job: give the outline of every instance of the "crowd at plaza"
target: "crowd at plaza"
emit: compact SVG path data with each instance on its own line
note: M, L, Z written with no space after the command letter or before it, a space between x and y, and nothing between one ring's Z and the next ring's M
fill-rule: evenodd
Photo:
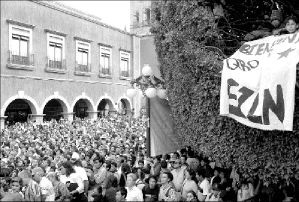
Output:
M237 168L226 169L217 167L210 159L196 154L188 147L176 152L150 158L146 157L145 138L146 122L140 118L136 119L123 116L109 116L95 121L78 119L71 122L65 120L48 122L42 125L36 125L32 122L24 123L18 123L7 128L1 132L1 195L2 201L123 201L242 201L298 201L299 185L299 172L277 178L267 179L257 173L250 177L238 172Z

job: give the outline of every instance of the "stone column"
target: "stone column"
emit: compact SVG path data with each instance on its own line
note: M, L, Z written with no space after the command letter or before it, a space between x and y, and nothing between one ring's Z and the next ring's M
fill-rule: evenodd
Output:
M30 121L35 122L37 124L42 124L43 122L43 116L44 118L45 114L29 114L30 116Z
M8 116L1 116L0 119L0 130L3 130L5 127L5 121L7 117Z
M87 111L88 114L88 118L92 120L96 120L98 116L99 111Z
M74 113L75 112L71 112L67 113L68 112L64 113L61 113L65 119L66 119L71 122L73 121Z

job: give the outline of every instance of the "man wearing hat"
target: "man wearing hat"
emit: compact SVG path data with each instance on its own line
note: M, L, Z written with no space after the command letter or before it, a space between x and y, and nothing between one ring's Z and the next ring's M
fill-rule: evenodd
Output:
M84 184L84 192L86 196L87 198L88 196L88 191L89 183L87 174L85 170L82 166L80 160L80 155L76 152L74 152L71 157L71 161L74 167L75 172L79 175L82 180Z

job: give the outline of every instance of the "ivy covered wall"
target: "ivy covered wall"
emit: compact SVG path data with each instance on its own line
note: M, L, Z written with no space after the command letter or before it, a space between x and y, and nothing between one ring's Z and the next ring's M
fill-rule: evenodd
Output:
M162 76L165 80L170 104L172 109L172 115L176 126L176 130L180 137L183 144L192 146L197 151L219 162L224 166L237 165L242 172L251 172L261 167L266 175L279 175L299 169L299 97L297 91L293 132L271 131L264 131L247 127L229 118L219 116L220 91L222 60L238 48L238 42L233 46L229 39L224 39L215 23L217 20L212 8L201 1L165 1L157 1L153 6L154 19L151 30L155 37L155 44ZM232 35L237 35L241 33L245 36L246 32L236 32L231 29L226 31ZM228 47L233 49L226 49Z

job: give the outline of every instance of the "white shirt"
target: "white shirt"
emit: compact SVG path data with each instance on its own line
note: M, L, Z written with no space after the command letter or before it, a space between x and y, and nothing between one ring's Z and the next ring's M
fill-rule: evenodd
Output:
M199 186L203 191L203 193L202 194L206 196L210 193L210 185L209 181L205 178L200 184Z
M78 174L79 173L73 173L68 177L64 175L61 175L60 177L60 181L65 184L69 181L71 183L75 183L79 186L78 187L76 190L80 193L79 194L84 192L84 186L83 182L81 178Z
M130 188L126 187L127 190L127 194L126 201L143 201L143 194L141 190L135 186L132 188Z
M52 182L45 177L42 177L40 182L39 183L39 187L40 185L42 195L45 195L46 197L45 201L55 201L55 193L54 188Z
M86 172L84 168L82 167L74 166L74 168L75 172L79 175L82 180L83 181L87 180L88 182L88 177Z
M172 181L175 187L176 191L180 191L182 187L182 185L184 181L184 171L186 171L182 168L178 168L180 169L175 169L171 171L171 172L173 176L173 181Z

